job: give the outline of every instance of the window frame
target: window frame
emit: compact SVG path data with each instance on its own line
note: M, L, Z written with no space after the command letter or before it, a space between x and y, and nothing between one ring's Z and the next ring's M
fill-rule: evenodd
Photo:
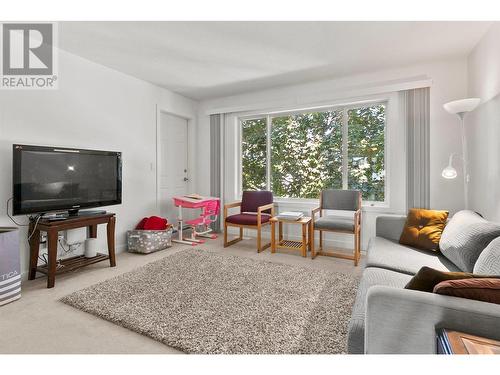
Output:
M266 119L266 189L271 191L271 136L272 118L308 113L316 111L321 112L343 110L342 125L342 189L348 189L348 146L348 111L354 109L362 107L381 105L385 105L384 144L384 169L385 173L384 182L384 201L371 201L363 200L363 206L384 208L389 207L389 178L388 135L389 131L388 120L389 104L390 98L379 98L377 99L365 100L348 103L309 107L299 109L272 111L264 111L238 116L237 121L238 143L237 147L238 151L237 158L238 171L237 178L238 189L237 193L241 197L243 191L242 170L242 138L243 134L242 129L242 122L250 120L262 119ZM318 198L275 197L275 202L280 203L310 204L318 201Z

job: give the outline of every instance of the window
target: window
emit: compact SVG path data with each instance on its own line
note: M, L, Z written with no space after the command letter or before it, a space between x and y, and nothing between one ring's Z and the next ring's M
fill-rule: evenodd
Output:
M363 193L363 199L369 201L385 201L385 104L369 105L289 114L267 115L241 121L242 179L242 190L271 189L276 197L293 198L318 198L320 191L329 188L360 189Z
M379 105L377 106L364 107L348 110L348 117L348 185L349 189L357 189L363 191L363 199L369 201L385 201L385 172L384 159L385 149L384 145L385 133L385 106Z
M242 172L243 190L261 190L266 189L267 184L266 179L267 134L266 118L250 120L242 122Z

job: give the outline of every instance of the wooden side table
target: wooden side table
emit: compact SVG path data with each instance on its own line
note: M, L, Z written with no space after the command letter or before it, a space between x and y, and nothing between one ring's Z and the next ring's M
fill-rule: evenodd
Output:
M30 223L29 232L31 234L30 245L30 263L29 280L34 280L37 272L47 274L47 288L54 287L56 274L68 272L95 263L109 259L111 268L116 266L115 253L115 214L111 213L98 215L78 216L59 221L39 220L37 224L33 219ZM87 227L89 238L97 238L97 224L107 224L107 239L108 255L99 253L96 257L86 259L83 255L64 259L60 261L61 268L57 270L57 255L58 233L65 230ZM48 264L43 266L38 266L40 235L40 231L47 232L47 242Z
M437 342L438 354L500 354L500 341L485 338L451 330L445 329L440 329L437 334Z
M290 249L294 250L301 249L302 256L306 258L308 249L310 249L311 241L312 225L312 221L311 217L303 217L298 220L291 220L283 219L276 217L270 218L271 226L271 253L275 253L277 249L283 248L284 249ZM296 224L301 225L302 241L289 240L283 239L283 223L290 224ZM279 232L278 242L276 242L275 237L275 226L278 222Z

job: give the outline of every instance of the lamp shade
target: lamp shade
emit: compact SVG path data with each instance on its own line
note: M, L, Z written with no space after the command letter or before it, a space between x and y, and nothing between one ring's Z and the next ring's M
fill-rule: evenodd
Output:
M457 170L450 165L443 169L442 173L442 177L446 179L453 179L457 177Z
M452 153L449 157L449 163L447 167L443 169L442 174L441 174L443 178L448 179L453 179L457 177L457 173L456 169L452 166L454 156L456 156L456 154Z
M469 98L465 99L459 100L449 102L443 105L444 109L448 112L452 114L457 114L469 112L473 111L480 103L480 98Z

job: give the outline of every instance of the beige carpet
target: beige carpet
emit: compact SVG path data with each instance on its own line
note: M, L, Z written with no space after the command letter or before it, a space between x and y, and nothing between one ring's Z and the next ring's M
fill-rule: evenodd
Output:
M136 270L71 294L63 299L65 303L145 335L188 353L343 353L346 348L347 326L358 282L356 277L326 271L268 262L221 254L196 248L182 251L149 264Z

